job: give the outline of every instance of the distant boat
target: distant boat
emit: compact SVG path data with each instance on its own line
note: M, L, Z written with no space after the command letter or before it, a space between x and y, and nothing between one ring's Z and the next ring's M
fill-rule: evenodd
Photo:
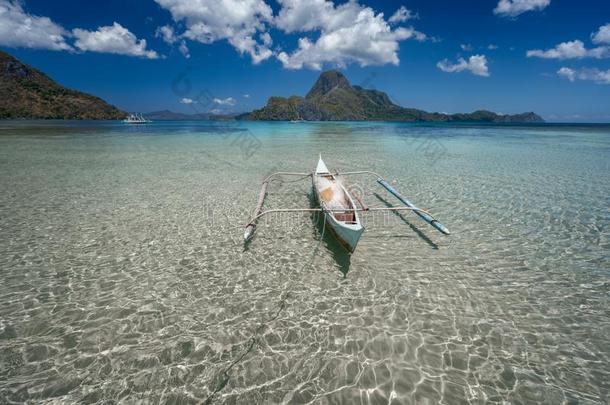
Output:
M131 124L140 124L149 123L153 121L145 119L142 114L139 114L139 116L136 112L135 114L131 114L121 122Z

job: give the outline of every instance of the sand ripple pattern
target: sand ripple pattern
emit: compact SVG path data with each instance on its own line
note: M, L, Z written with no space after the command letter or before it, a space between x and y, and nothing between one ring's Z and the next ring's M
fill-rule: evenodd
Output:
M134 403L319 404L448 404L559 403L604 404L610 401L610 127L458 127L387 124L162 124L132 130L111 124L35 125L24 124L3 126L0 147L0 402ZM256 200L260 178L274 170L309 170L321 150L328 164L339 169L371 169L384 174L401 192L437 215L455 234L447 239L410 214L366 217L366 231L355 254L348 258L310 215L277 216L261 223L254 240L246 250L241 243L242 225ZM311 205L310 182L275 182L268 197L268 207ZM370 206L395 202L369 178L352 180ZM235 139L245 132L257 137L262 146L249 158ZM422 141L438 142L436 156Z

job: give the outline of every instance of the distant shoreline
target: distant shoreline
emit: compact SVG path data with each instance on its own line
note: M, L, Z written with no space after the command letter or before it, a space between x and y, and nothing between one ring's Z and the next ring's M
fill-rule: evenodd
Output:
M375 120L324 120L320 121L310 120L305 120L298 122L292 122L288 120L248 120L226 119L158 119L148 124L140 125L137 127L146 127L147 125L163 123L179 123L194 122L203 123L207 122L212 123L246 123L287 124L297 125L302 124L339 124L343 123L348 124L391 124L431 126L490 126L505 127L528 126L536 127L555 126L610 126L610 122L555 122L551 121L539 122L486 122L464 121L407 121ZM29 118L2 118L0 123L33 123L37 124L50 123L106 123L119 124L126 127L133 127L135 126L123 123L122 120L98 119L51 119Z

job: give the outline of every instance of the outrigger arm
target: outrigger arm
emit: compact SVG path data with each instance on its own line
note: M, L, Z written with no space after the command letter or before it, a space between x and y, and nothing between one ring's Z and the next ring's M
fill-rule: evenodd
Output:
M266 177L262 183L262 186L259 195L257 205L253 213L253 217L250 221L246 226L244 233L244 241L248 241L253 235L256 224L257 219L261 216L262 209L266 195L269 184L273 177L282 175L293 176L306 176L308 177L312 175L311 173L280 172L276 172Z
M355 211L358 212L381 211L399 211L403 210L414 211L418 211L430 215L427 211L417 208L409 207L369 207L365 208L345 209L328 210L324 210L320 208L299 208L277 209L271 209L259 212L256 216L254 216L250 223L245 226L247 227L255 224L256 220L263 216L271 213L288 212L328 212L332 213L337 212L343 213L347 211L351 212Z
M417 208L414 204L399 193L385 180L377 173L370 171L356 171L352 172L336 173L339 175L345 175L368 174L375 176L378 183L405 205L405 206L410 208L423 220L445 235L450 235L450 231L441 223L437 220L428 212Z

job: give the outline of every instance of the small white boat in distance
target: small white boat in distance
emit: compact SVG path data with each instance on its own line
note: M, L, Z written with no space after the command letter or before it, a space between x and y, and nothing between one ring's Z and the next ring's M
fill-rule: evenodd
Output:
M139 116L136 112L135 114L131 114L121 122L131 124L140 124L149 123L153 121L145 119L142 114L139 114Z
M342 178L330 172L320 156L317 166L312 178L314 193L326 218L326 223L330 228L339 242L350 252L354 251L364 230L359 217L357 208L351 196L345 187Z

